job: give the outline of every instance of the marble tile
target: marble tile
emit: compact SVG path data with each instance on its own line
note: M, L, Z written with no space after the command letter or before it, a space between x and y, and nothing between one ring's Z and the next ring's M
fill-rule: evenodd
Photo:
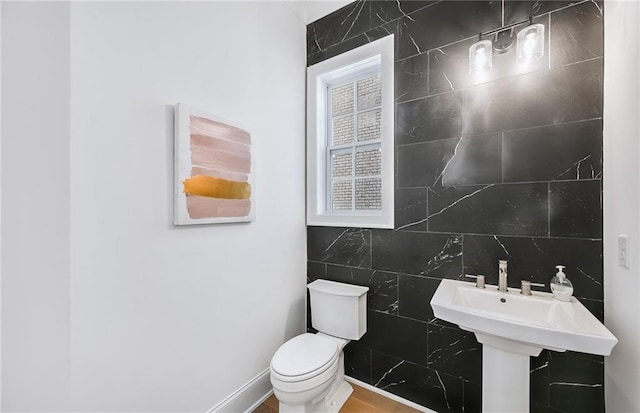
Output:
M395 190L395 228L400 230L419 231L426 231L427 227L426 221L427 213L427 192L426 188L399 188Z
M423 321L435 321L430 301L440 283L440 279L436 279L418 276L399 274L399 315Z
M571 1L559 0L544 1L536 0L505 0L504 5L504 24L507 25L526 20L531 16L539 16L567 6L573 4L579 3L584 0L569 0Z
M370 250L371 244L371 232L365 229L355 228L321 227L307 226L307 249L308 259L312 261L346 265L358 267L370 268L371 258Z
M452 138L460 138L462 131L462 119L461 115L462 103L462 94L458 92L444 94L402 103L396 105L395 141L396 145L403 145Z
M325 60L329 57L326 51L320 51L307 55L307 67L312 66L315 64Z
M469 86L473 79L469 73L469 47L478 40L476 38L472 38L449 45L434 49L428 52L429 74L428 95L460 90Z
M441 175L439 180L431 186L436 186L440 185L444 186L478 184L494 183L498 183L502 182L502 134L493 134L461 138L457 140L457 144L452 155L443 166Z
M376 387L392 393L441 413L462 412L462 380L447 375L409 362L374 351L372 355L372 381Z
M377 27L333 45L319 51L308 52L307 57L307 67L322 61L336 56L376 40L395 33L398 24L391 24Z
M502 135L499 133L474 137L449 139L410 145L398 146L397 151L397 167L398 187L402 188L477 184L502 182Z
M530 404L539 404L545 406L549 405L549 350L543 350L538 357L530 357Z
M377 0L375 1L371 1L371 26L373 27L391 22L401 17L405 16L418 10L436 3L436 1L410 0L397 1L393 0Z
M443 1L420 10L398 20L398 32L396 54L396 59L401 59L428 51L433 48L460 40L501 26L501 20L502 6L501 1Z
M512 131L504 133L504 182L533 181L573 180L602 178L602 120L587 121Z
M603 56L604 38L603 5L592 0L572 7L561 10L551 14L550 40L551 50L551 68Z
M550 396L550 406L564 411L587 412L600 412L605 410L604 401L604 366L603 357L571 352L562 353L552 352L550 356L549 388Z
M459 42L429 50L429 95L433 94L457 90L506 78L549 68L549 52L545 44L545 55L540 59L528 64L518 64L516 60L517 56L517 48L515 44L505 54L492 54L492 69L483 73L471 75L469 71L469 47L479 40L477 36L470 39L466 39ZM549 23L549 15L534 19L534 23L544 24L548 31ZM516 27L514 37L521 28L525 25Z
M394 91L396 102L403 102L427 96L428 92L428 77L429 73L428 66L428 55L426 54L417 55L413 57L396 62L394 71L395 85Z
M372 241L373 268L383 270L440 278L459 278L462 270L462 236L457 234L439 234L395 231L374 230Z
M604 323L604 302L601 300L595 300L579 298L581 302L600 322Z
M385 36L386 34L381 28L367 33L360 34L344 41L329 47L323 51L324 55L324 59L328 59L369 43L372 41Z
M367 295L367 309L378 311L394 314L398 314L398 274L381 271L351 267L328 264L326 271L328 280L369 287Z
M532 184L492 184L481 186L476 186L429 188L428 199L428 227L430 231L482 234L495 234L531 236L548 236L548 191L547 184Z
M468 381L464 381L463 385L464 397L464 413L482 413L482 386Z
M555 409L549 406L544 405L532 402L531 401L530 409L530 413L567 413L563 410Z
M318 279L326 278L326 264L317 262L307 262L307 284L312 282Z
M426 323L421 322L383 313L372 311L368 311L367 316L367 332L358 342L361 346L427 367L427 343L428 331Z
M593 60L546 71L532 73L469 88L464 91L463 106L463 134L467 136L499 131L504 131L597 118L602 117L602 59Z
M456 328L451 328L439 325L429 324L429 334L428 367L435 370L481 385L482 381L482 346L476 339L473 333Z
M545 284L544 291L549 292L549 282L556 272L555 265L566 265L565 272L574 285L574 295L580 299L603 300L603 269L602 240L566 239L496 236L464 235L464 273L469 274L484 274L488 284L498 285L498 260L505 258L508 262L508 283L510 287L519 288L522 279Z
M371 350L357 344L357 342L350 342L344 347L345 363L345 374L348 376L364 382L368 384L372 384L371 379Z
M362 0L357 0L326 16L314 22L310 23L307 27L307 53L312 54L322 51L333 45L335 45L360 34L370 29L371 25L370 14L370 5L368 1Z
M590 180L588 181L550 182L550 230L551 236L602 239L602 213L601 180Z
M408 145L398 146L396 150L397 156L397 188L426 187L437 185L439 186L443 179L444 170L452 158L457 154L456 150L460 145L462 139L458 138Z

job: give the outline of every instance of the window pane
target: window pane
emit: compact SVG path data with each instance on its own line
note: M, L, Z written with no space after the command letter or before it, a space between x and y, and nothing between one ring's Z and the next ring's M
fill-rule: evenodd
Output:
M356 202L356 210L381 210L381 178L370 178L368 179L360 179L356 180L356 190L355 194Z
M358 105L358 110L362 110L380 106L381 102L381 76L379 74L359 80L357 83Z
M350 152L346 153L332 153L331 158L331 178L342 177L348 177L352 176L353 166L353 154Z
M372 147L368 146L368 148L359 150L356 152L355 163L356 161L355 172L356 176L364 176L381 175L381 152L379 147Z
M381 112L380 108L375 110L369 111L358 114L358 141L363 141L375 139L380 139L381 135Z
M354 111L354 84L350 83L342 86L336 87L332 87L331 104L332 107L331 112L331 116L335 117L355 112Z
M354 119L353 115L344 117L334 118L332 122L332 135L333 145L338 145L345 144L353 142L354 138Z
M353 209L352 204L353 181L349 180L343 180L339 181L332 181L332 210L349 210Z

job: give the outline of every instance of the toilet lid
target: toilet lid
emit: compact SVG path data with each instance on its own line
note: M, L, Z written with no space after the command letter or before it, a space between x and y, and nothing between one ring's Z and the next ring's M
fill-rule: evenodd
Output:
M277 350L272 359L271 366L272 370L282 376L301 376L313 372L317 370L321 370L333 361L339 350L337 342L325 337L314 334L307 333L295 337L285 343Z

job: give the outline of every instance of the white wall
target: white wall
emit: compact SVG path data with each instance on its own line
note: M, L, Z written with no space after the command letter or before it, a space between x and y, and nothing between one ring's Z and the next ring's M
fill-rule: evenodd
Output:
M610 357L605 359L605 391L607 410L611 412L640 412L640 309L640 126L638 114L640 110L640 83L638 77L640 70L640 4L636 2L611 1L605 4L605 59L604 112L604 238L605 310L606 324L619 340ZM617 238L619 234L630 235L629 253L630 270L617 266Z
M70 4L69 78L70 134L57 140L68 149L65 157L47 148L58 168L67 171L67 193L55 194L52 203L66 204L70 221L65 227L70 271L67 301L61 292L57 297L70 308L63 326L68 329L70 359L58 371L69 371L66 397L72 411L205 411L266 369L272 354L282 342L303 330L305 285L304 150L305 27L284 3L145 3L105 3L79 2ZM173 104L181 101L246 127L252 134L257 165L257 217L254 223L173 228L171 224ZM17 371L3 376L4 409L9 410L35 410L26 398L14 396L7 390L19 377ZM5 165L4 160L26 149L27 143L21 141L13 151L3 146L3 200L9 172L16 176L18 165ZM6 245L23 236L16 225L6 225L11 214L4 204L2 241ZM4 321L23 308L24 290L3 308ZM3 9L3 23L26 24L26 16ZM10 282L19 276L3 271L3 299L11 294ZM34 332L46 331L48 323L42 314L32 320ZM44 231L42 223L30 227L29 240ZM20 92L3 90L5 100L17 100ZM29 27L42 38L51 32ZM65 252L64 245L51 245L53 252ZM14 355L3 347L4 361ZM28 345L25 337L10 340ZM19 391L26 392L26 383L18 383ZM20 273L30 275L31 269L22 269ZM3 323L5 342L9 331ZM22 38L12 41L22 47ZM13 353L24 356L17 347Z
M2 56L1 49L2 51L1 43L2 35L1 37L2 29L2 7L0 4L0 263L2 262L2 228L1 224L2 220L2 172L2 154L1 150L2 142L1 135L2 137L2 98L1 100L2 92ZM1 315L2 301L2 290L1 286L2 282L2 266L0 265L0 410L1 412L2 400L2 349L2 319Z
M69 321L70 241L69 199L70 194L69 121L69 5L55 3L42 4L2 2L2 10L2 185L2 376L3 410L66 410L68 406L69 376Z
M295 14L306 24L308 24L321 18L331 13L352 2L349 0L292 0L287 2Z

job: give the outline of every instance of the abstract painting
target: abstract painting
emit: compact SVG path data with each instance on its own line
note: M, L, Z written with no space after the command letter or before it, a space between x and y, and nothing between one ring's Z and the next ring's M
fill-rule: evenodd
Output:
M255 171L251 147L251 135L247 131L219 120L194 108L178 103L175 112L175 148L174 173L175 177L174 216L174 225L186 225L253 221L255 217Z

